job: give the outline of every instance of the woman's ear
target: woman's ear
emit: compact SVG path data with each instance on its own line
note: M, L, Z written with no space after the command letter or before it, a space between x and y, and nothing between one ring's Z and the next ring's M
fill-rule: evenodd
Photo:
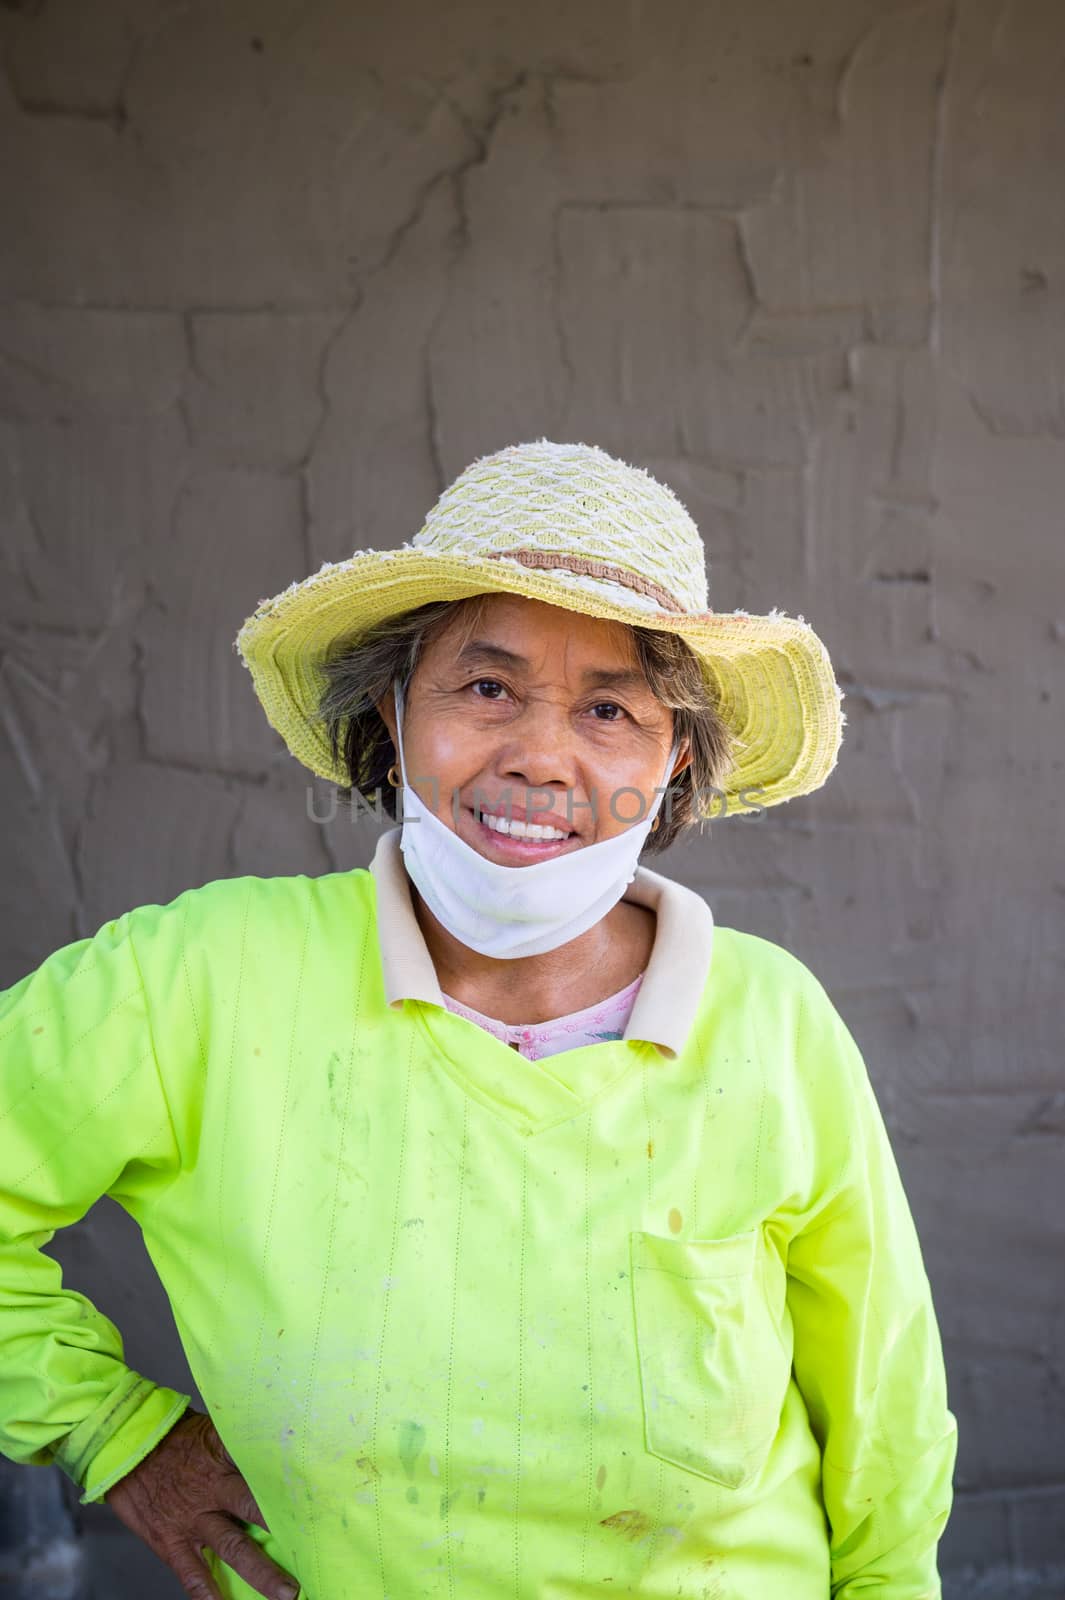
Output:
M376 709L384 722L394 745L397 745L397 730L393 692L391 688L376 704Z
M686 738L682 743L674 768L669 781L671 782L680 777L683 772L691 765L691 740Z

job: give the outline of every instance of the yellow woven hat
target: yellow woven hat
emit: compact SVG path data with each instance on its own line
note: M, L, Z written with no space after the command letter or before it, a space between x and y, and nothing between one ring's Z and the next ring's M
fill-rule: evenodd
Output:
M356 643L359 635L385 618L428 603L488 592L511 592L583 614L680 634L700 659L719 713L731 729L735 764L726 781L722 815L741 814L789 800L823 785L835 765L846 719L828 653L810 626L775 609L765 616L709 610L704 546L696 524L674 493L645 471L592 446L542 440L510 446L476 460L442 493L417 534L397 550L362 549L259 603L234 640L270 723L295 757L317 775L346 787L349 774L332 760L327 732L316 716L326 680L319 663L338 645Z

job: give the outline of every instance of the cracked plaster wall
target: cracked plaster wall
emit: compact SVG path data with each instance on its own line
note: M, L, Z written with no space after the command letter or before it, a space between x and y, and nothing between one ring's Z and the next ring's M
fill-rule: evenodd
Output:
M0 87L0 765L5 801L1 983L123 910L225 874L330 871L367 861L375 834L309 820L305 777L267 726L230 641L257 599L361 544L396 545L416 531L437 493L474 457L522 438L589 439L664 476L706 533L713 605L803 614L828 644L848 700L841 764L821 792L675 849L663 867L708 894L718 919L784 943L819 972L862 1044L918 1220L943 1331L960 1437L957 1500L942 1560L1009 1574L1065 1562L1065 1100L1061 1064L1065 883L1061 817L1065 457L1065 14L1056 0L738 0L513 7L160 0L3 0ZM137 1239L105 1201L52 1248L127 1334L127 1359L166 1381L189 1382L176 1338L155 1342L168 1310Z

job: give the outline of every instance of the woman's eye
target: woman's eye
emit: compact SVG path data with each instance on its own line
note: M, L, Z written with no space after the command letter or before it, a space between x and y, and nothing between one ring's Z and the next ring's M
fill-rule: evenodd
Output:
M501 697L492 693L484 694L480 692L486 685L489 690L498 690L505 696L507 687L498 680L486 678L479 678L470 682L467 687L477 692L477 697L497 701ZM589 708L594 712L604 708L618 714L604 719L597 716L594 720L607 721L611 722L619 720L627 715L625 709L615 702L600 702Z

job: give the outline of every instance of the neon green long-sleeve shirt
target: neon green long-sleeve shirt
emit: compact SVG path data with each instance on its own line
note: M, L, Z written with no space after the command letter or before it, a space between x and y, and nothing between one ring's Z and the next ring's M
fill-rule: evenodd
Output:
M423 1000L386 1003L373 873L361 869L327 876L225 879L128 912L54 954L0 997L0 1452L17 1462L58 1463L93 1501L136 1464L175 1421L189 1398L128 1369L119 1332L39 1249L108 1193L136 1219L170 1301L197 1386L272 1530L248 1530L301 1584L301 1600L535 1600L622 1593L721 1600L937 1600L936 1546L950 1511L956 1437L929 1283L890 1143L858 1047L816 977L773 942L720 926L683 1049L674 1057L629 1036L529 1062L469 1020ZM208 1551L222 1593L245 1600L255 1592Z

